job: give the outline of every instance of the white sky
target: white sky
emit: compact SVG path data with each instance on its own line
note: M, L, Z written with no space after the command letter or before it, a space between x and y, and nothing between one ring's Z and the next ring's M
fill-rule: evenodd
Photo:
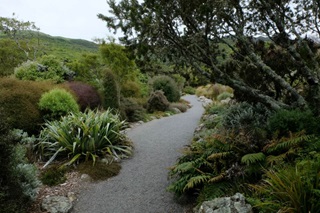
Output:
M109 7L105 0L27 0L0 0L0 16L5 17L14 17L11 15L15 12L15 16L18 20L35 22L35 25L40 28L41 32L54 36L62 36L62 37L91 40L95 38L106 38L109 36L117 37L106 27L106 22L103 21L97 18L97 14L100 13L107 15L109 10Z

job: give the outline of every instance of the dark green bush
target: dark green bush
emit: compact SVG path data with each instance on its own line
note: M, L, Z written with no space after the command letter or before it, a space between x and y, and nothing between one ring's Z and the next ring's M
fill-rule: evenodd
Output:
M120 93L118 83L114 74L110 71L106 71L104 75L103 82L103 107L106 109L110 108L115 109L119 109L120 105Z
M76 99L81 111L84 112L87 108L91 109L95 109L102 105L101 98L97 90L92 86L82 82L67 82L66 84L68 88L70 88L75 95L76 95Z
M137 102L134 98L122 98L121 101L121 108L125 113L127 121L132 122L143 121L145 118L146 110L140 105Z
M177 85L173 79L171 77L167 76L156 76L152 81L152 87L154 91L158 90L162 90L164 93L164 94L169 102L175 102L179 101L180 97L181 97L180 92Z
M168 108L170 104L167 99L163 92L160 90L153 92L150 97L148 101L148 104L147 109L149 112L160 111L166 111Z
M190 86L185 86L187 87L184 87L183 91L184 93L194 95L196 93L196 89Z
M40 126L43 122L40 111L37 104L39 101L42 94L47 91L53 88L53 85L47 82L22 81L17 79L7 78L0 78L0 111L3 112L0 116L0 120L4 120L8 125L10 129L16 128L17 129L22 129L30 133L36 133L40 131Z
M302 111L297 109L295 110L280 110L272 115L269 119L268 122L268 128L271 135L277 133L279 137L286 136L290 132L298 132L304 130L305 130L307 134L319 134L318 131L319 129L317 120L319 119L315 118L315 117L311 111Z
M46 119L51 120L58 119L62 116L64 116L71 112L75 112L73 113L79 112L79 107L75 99L72 95L72 94L67 91L64 89L55 88L57 89L53 89L48 92L44 93L41 97L39 101L39 107L42 112L43 112L45 120Z

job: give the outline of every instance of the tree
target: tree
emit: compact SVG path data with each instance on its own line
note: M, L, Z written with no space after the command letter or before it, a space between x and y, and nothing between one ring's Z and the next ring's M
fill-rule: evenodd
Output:
M196 1L188 0L159 1L147 0L140 2L136 0L123 0L118 3L114 0L108 0L112 16L106 16L99 13L99 18L107 22L107 26L112 29L121 29L125 35L121 40L124 44L142 54L160 52L159 56L166 56L191 65L200 73L212 81L230 86L247 100L254 102L260 102L273 109L298 107L303 108L311 107L319 114L318 108L320 101L319 70L319 45L307 36L312 34L318 38L320 34L319 19L320 5L319 1L307 0L285 0L281 1L267 0L203 0ZM272 53L274 58L284 54L283 60L284 64L272 64ZM222 64L220 60L227 48L232 54ZM267 37L268 41L264 42L257 38L259 36ZM279 65L285 65L286 69L282 70L278 69ZM251 79L260 81L255 83L250 82Z
M34 31L39 31L40 29L36 26L34 22L26 21L28 22L21 21L15 18L12 18L0 17L0 34L4 34L14 41L20 50L23 51L27 58L27 59L31 60L35 60L40 46L39 41L39 39L37 35Z

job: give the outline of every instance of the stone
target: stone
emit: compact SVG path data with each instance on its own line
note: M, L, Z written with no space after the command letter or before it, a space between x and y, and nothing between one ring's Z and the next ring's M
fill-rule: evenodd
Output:
M180 114L182 112L177 108L172 108L172 112L176 114Z
M88 182L92 180L90 176L87 174L82 174L80 178L82 180Z
M62 196L49 196L44 199L43 200L41 206L42 210L51 213L69 213L73 206L72 203L68 197Z
M217 198L211 201L206 201L202 203L199 209L195 209L194 213L253 213L251 205L246 203L245 201L245 197L241 194L240 193L236 193L235 195L231 197L227 197Z

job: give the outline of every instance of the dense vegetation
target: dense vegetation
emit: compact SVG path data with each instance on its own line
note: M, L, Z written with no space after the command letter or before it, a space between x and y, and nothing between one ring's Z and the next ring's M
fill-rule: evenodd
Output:
M100 40L99 45L91 42L49 36L38 32L35 23L0 17L0 115L1 127L0 144L6 152L0 155L4 173L0 176L0 187L5 190L0 193L1 203L8 201L10 205L4 210L13 212L18 206L11 201L17 195L18 205L32 200L38 183L34 171L29 161L41 160L53 165L57 160L65 167L71 164L78 166L84 162L100 165L101 159L111 161L131 154L131 145L122 133L127 121L149 120L149 113L156 115L186 110L186 105L179 101L183 90L212 99L214 103L207 107L201 130L196 133L194 139L170 171L173 181L168 189L177 194L195 195L198 204L203 201L240 192L244 193L256 212L319 212L319 159L320 140L319 117L320 92L319 75L320 65L319 38L319 1L308 0L264 1L249 0L231 1L161 1L107 0L112 12L109 16L98 14L99 18L107 22L108 27L123 31L122 44ZM42 177L49 183L57 182L48 170ZM19 137L14 137L17 128L22 129ZM18 190L11 193L8 189L13 187ZM116 164L114 174L120 170ZM63 100L68 100L69 104L63 104Z

